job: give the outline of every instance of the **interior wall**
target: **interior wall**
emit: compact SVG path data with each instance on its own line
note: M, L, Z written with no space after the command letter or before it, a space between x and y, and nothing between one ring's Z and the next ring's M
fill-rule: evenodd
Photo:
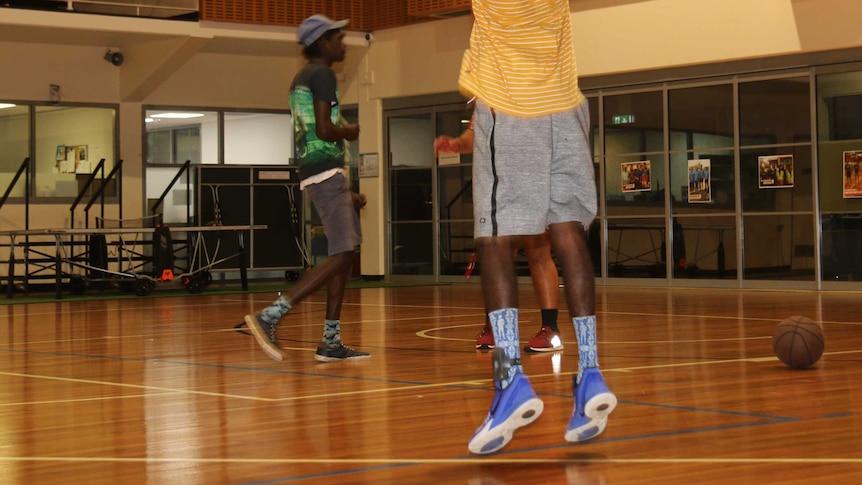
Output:
M862 3L842 0L725 0L718 2L707 0L581 0L572 3L572 17L579 75L584 77L672 67L855 47L862 47L862 35L854 22L862 16ZM371 95L382 98L420 95L455 91L462 54L468 46L472 17L465 16L376 32L369 54L375 82Z

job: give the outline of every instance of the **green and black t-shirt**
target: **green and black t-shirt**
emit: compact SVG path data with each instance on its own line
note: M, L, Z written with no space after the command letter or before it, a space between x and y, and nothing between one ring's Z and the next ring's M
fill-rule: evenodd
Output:
M316 123L314 108L314 101L325 101L331 105L330 115L332 123L339 126L341 119L335 73L328 67L320 63L310 62L298 72L291 86L289 102L294 124L294 154L299 166L299 174L301 180L334 168L344 167L344 156L343 141L330 142L319 139L315 131Z

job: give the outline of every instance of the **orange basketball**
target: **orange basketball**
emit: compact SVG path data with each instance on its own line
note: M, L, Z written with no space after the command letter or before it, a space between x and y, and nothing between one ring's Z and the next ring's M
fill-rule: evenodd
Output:
M792 316L782 321L776 326L772 338L773 348L776 356L789 367L795 369L807 369L816 363L824 353L825 342L823 331L821 326L807 317L801 316Z

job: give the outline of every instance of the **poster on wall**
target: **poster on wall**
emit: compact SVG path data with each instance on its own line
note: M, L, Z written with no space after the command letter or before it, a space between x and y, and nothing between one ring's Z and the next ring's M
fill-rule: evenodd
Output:
M361 155L360 153L358 165L358 174L360 178L364 178L377 177L379 173L378 162L378 153L366 153Z
M775 156L764 156L758 157L759 165L759 173L758 177L760 189L769 188L793 188L794 182L793 155L777 155Z
M711 203L711 190L710 159L696 159L694 160L688 160L688 172L689 176L688 199L689 203Z
M858 151L847 151L843 152L843 198L862 198L862 150Z
M91 165L89 161L88 145L79 145L75 146L69 145L58 145L56 151L56 165L54 169L55 173L91 173Z
M650 161L644 160L642 161L621 163L621 184L623 193L647 191L651 191L650 178Z

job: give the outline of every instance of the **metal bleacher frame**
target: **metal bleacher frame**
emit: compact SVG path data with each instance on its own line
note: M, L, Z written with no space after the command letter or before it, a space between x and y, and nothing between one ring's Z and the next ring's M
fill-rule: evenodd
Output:
M7 236L9 253L6 283L7 298L13 298L17 287L29 294L32 281L49 281L54 284L57 298L61 298L64 285L73 293L82 293L89 284L111 283L141 296L148 295L157 281L173 280L175 275L193 294L202 290L212 281L208 270L237 257L243 290L247 290L246 260L244 237L253 231L266 229L265 225L195 226L189 207L187 224L171 228L184 236L171 240L169 249L171 265L170 271L157 274L144 268L153 263L153 258L145 253L144 247L153 247L153 237L162 225L157 209L184 172L189 172L190 161L186 162L152 209L153 216L131 220L122 218L122 159L106 176L104 158L100 161L82 186L70 207L70 228L31 228L30 222L31 184L29 157L21 165L0 201L1 209L14 188L24 176L24 228L0 232L0 236ZM116 180L116 191L119 219L105 219L106 188L112 180ZM236 251L226 256L220 250L223 233L236 234ZM174 267L174 255L178 248L187 255L185 263ZM75 217L85 199L83 227L75 227ZM95 217L96 227L90 227L90 210L99 203L99 215ZM95 247L104 252L99 264L94 263ZM216 242L214 248L207 248L204 233ZM16 276L16 267L23 262L23 273ZM85 200L97 180L101 183ZM115 258L108 258L108 247ZM127 243L130 237L136 238L132 244ZM144 219L153 220L150 224L143 223ZM101 246L94 246L94 241L101 242ZM116 227L106 227L110 222Z

